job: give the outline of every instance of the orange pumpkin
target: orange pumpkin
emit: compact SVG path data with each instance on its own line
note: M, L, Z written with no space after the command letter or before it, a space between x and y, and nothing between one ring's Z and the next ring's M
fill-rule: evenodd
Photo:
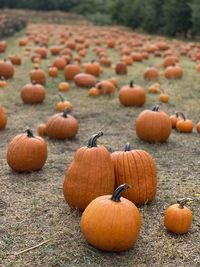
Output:
M127 66L125 63L121 62L117 64L116 63L115 70L116 74L121 75L126 75L128 71Z
M159 79L159 74L158 70L154 67L149 67L145 69L144 74L144 79L148 81L155 81Z
M2 61L0 59L0 77L4 77L6 79L12 78L14 75L14 69L13 64L9 61L5 59L6 60Z
M58 69L57 68L53 66L49 66L48 70L48 74L50 77L54 77L53 78L58 76Z
M43 102L45 98L45 88L41 85L34 82L27 84L22 88L21 93L21 97L24 103L29 104L38 104Z
M69 83L65 82L60 82L62 83L59 83L58 87L59 91L65 92L69 91L70 87L69 88Z
M175 112L175 114L170 116L171 124L172 124L172 128L176 128L176 125L177 121L181 119L179 116L179 112Z
M79 66L80 65L74 64L68 64L70 65L66 65L64 69L64 72L65 80L73 80L75 76L81 72L81 70Z
M105 81L100 82L96 84L96 88L103 94L108 94L110 95L114 93L116 89L114 85L109 81L105 80Z
M93 87L96 83L96 77L90 74L80 73L81 74L77 74L74 78L75 84L80 87Z
M6 127L7 123L7 114L4 108L0 105L0 129L4 129Z
M88 63L84 65L85 71L85 73L93 75L97 77L99 76L101 71L100 66L98 63L92 62L90 63Z
M176 127L177 131L181 132L182 133L191 133L193 129L193 124L191 120L187 119L186 119L185 115L181 112L177 113L182 116L182 119L178 120L176 124Z
M34 69L29 72L30 80L33 82L35 82L39 84L44 85L46 84L46 73L45 75L44 71L37 67L34 68Z
M47 135L46 132L46 124L42 123L37 126L37 131L38 135L42 137Z
M69 111L71 111L73 108L72 104L70 104L72 103L64 99L64 98L60 93L59 95L61 101L56 104L56 110L62 112L64 112L65 109Z
M175 65L167 67L165 71L164 70L164 74L165 78L170 79L178 79L182 78L183 72L182 68L181 67L177 65Z
M90 88L88 92L89 96L95 97L100 95L101 94L101 90L98 89L94 87L91 88L91 90Z

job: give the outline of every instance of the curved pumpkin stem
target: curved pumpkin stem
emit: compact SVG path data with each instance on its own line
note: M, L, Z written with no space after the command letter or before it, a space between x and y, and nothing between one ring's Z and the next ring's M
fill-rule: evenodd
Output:
M182 112L178 112L179 115L181 115L185 122L186 118L185 116Z
M102 136L103 136L103 132L100 131L99 133L95 134L89 139L87 147L89 148L96 147L97 147L97 143L96 143L98 138Z
M111 198L111 200L115 201L116 202L120 202L120 198L123 191L124 191L130 187L129 185L125 183L125 184L120 185L114 192Z
M188 202L193 200L190 198L183 198L178 200L177 201L178 205L179 203L179 208L183 209L184 207L187 203Z
M157 103L152 109L152 111L158 112L160 107Z
M63 113L63 117L66 118L67 118L68 112L68 110L66 108Z
M63 95L59 93L58 95L59 95L61 101L64 102L65 100L63 96L61 96Z
M31 138L35 138L34 137L32 130L28 128L28 129L25 130L26 134L27 132L27 137Z
M177 112L176 110L175 113L176 118L178 118L179 114L178 110Z
M132 79L130 82L130 87L133 88L134 86L134 81Z
M128 141L125 145L124 150L125 152L130 151L131 151L131 146L129 142Z

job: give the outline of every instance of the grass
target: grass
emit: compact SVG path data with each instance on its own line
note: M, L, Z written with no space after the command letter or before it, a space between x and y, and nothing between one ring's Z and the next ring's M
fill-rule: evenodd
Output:
M94 99L88 97L87 90L78 88L71 83L71 90L64 95L71 101L74 107L73 115L79 120L80 130L76 138L72 141L59 141L46 139L48 143L49 154L47 162L41 171L28 174L17 174L9 168L6 161L7 145L14 136L24 131L25 127L29 126L36 132L37 124L44 122L55 112L54 107L58 99L57 84L64 79L62 71L57 79L48 78L46 89L47 94L45 101L42 105L32 106L22 104L20 97L20 90L29 80L28 74L32 66L30 58L24 55L24 48L18 46L18 39L25 35L23 31L15 36L7 39L9 45L6 54L18 54L22 56L22 66L16 67L16 73L14 79L10 80L8 88L0 89L0 102L7 110L9 119L7 128L0 132L1 139L0 148L0 179L1 183L0 192L0 265L8 267L35 267L98 266L154 267L193 266L199 266L200 262L199 253L199 199L193 196L199 192L199 156L200 152L199 143L199 136L195 131L191 134L180 134L173 130L168 142L161 144L148 144L141 141L137 138L134 127L135 119L142 110L150 108L159 101L158 96L148 95L146 103L142 108L124 107L119 104L117 92L113 97L101 96ZM153 155L156 160L158 171L158 189L156 199L150 205L139 208L142 216L142 229L137 244L125 253L107 253L99 251L87 244L80 232L79 225L81 213L68 207L63 199L62 186L64 173L72 160L75 152L80 147L86 145L89 137L103 128L104 135L98 143L106 146L110 151L122 150L125 143L129 140L135 149L144 149ZM195 122L199 122L200 107L199 103L200 91L200 76L195 69L195 63L183 56L180 63L184 70L183 80L169 81L160 77L160 85L170 96L170 103L161 105L162 109L170 115L176 110L182 111ZM190 206L194 215L192 228L187 235L177 236L166 231L163 226L163 213L166 208L180 197L194 197L194 201ZM155 64L159 64L163 59L150 57L150 60L135 64L128 68L128 75L119 77L120 87L128 83L132 79L147 89L150 83L143 81L143 72L145 67ZM17 256L15 253L38 244L48 239L49 242L35 249ZM120 60L117 50L110 49L109 54L115 64ZM105 68L101 79L115 76L114 70ZM47 59L42 61L41 67L46 71L48 65L54 58L49 54ZM96 58L92 50L92 43L84 62Z

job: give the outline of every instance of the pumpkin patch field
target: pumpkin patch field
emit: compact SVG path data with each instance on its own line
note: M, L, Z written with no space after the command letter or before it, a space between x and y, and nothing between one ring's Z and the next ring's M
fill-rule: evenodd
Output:
M200 43L137 33L121 27L99 27L91 25L37 24L29 23L25 29L12 36L0 41L0 217L0 266L13 267L111 266L138 267L183 267L200 265L200 222L199 217L200 195Z

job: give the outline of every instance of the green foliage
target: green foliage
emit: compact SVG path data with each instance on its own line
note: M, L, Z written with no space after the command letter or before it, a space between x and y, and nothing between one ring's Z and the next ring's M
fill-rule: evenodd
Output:
M190 2L190 6L192 13L191 21L192 23L192 35L200 35L200 14L199 16L200 12L200 1L198 0L193 0L191 4Z

